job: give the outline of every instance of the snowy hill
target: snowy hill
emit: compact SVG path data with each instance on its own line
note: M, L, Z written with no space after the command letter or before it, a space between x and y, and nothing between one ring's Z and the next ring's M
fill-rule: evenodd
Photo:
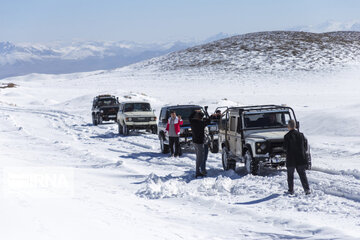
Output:
M207 71L236 73L240 74L249 73L266 73L292 71L316 71L323 70L327 71L336 68L348 67L360 64L360 32L333 32L320 34L303 32L277 31L279 32L265 32L245 34L224 39L186 49L146 61L138 65L139 68L148 67L164 71L170 70Z

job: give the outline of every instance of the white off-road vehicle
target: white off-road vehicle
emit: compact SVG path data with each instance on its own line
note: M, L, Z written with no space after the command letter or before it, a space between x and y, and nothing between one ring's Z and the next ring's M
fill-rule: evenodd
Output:
M261 166L266 166L275 167L284 166L286 161L286 154L283 148L284 136L288 131L287 127L287 123L290 119L294 119L297 124L297 129L299 129L299 122L297 122L294 110L288 106L266 105L259 106L226 107L219 124L219 142L221 143L222 155L222 161L224 170L235 169L237 162L244 163L248 173L255 175L259 174ZM311 167L311 160L310 147L305 139L305 147L309 170Z
M157 127L156 116L151 108L150 103L146 102L130 101L120 103L119 110L117 116L118 130L119 134L128 135L130 131L135 130L144 130L154 133L152 134L157 134Z

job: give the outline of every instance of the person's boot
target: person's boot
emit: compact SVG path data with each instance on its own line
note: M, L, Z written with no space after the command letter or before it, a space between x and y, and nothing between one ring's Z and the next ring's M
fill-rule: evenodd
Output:
M305 195L310 195L311 193L311 191L309 190L305 190Z
M285 193L290 195L294 195L294 190L289 190L286 192Z
M195 174L195 178L203 178L201 177L207 176L201 173L202 172L198 172Z

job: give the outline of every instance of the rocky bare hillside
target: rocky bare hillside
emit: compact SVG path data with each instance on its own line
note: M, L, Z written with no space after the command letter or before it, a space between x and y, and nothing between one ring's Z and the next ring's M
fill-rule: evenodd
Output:
M145 68L148 67L154 69L165 71L173 70L206 71L227 71L235 73L252 72L262 72L266 73L294 71L317 71L321 70L330 71L338 68L352 66L360 64L360 32L345 32L315 33L284 31L275 31L273 32L263 32L246 34L223 39L206 44L190 48L146 61L136 65L135 67Z

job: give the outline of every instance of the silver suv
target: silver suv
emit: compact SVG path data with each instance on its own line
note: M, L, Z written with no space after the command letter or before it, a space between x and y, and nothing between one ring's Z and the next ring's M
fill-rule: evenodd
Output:
M128 135L131 130L146 130L155 134L157 133L157 129L156 116L151 108L150 103L146 102L130 101L120 103L119 110L117 116L118 130L119 134Z
M288 120L293 119L297 122L297 130L299 127L299 123L296 119L295 113L293 109L287 106L269 105L234 107L227 108L223 113L219 125L219 142L221 143L222 155L222 162L224 170L235 169L237 162L244 163L248 173L255 175L259 174L260 166L266 166L275 167L284 166L286 161L286 154L283 148L284 136L288 131L287 126ZM308 168L311 169L311 159L310 148L306 139L305 144L306 154L308 161Z

